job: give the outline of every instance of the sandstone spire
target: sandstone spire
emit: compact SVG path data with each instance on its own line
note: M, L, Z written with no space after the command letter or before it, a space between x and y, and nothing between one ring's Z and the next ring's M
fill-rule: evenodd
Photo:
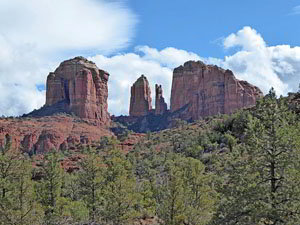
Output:
M130 104L129 115L132 116L144 116L150 113L152 109L152 105L151 92L147 78L143 75L141 75L133 85L131 88L131 93Z
M167 110L167 104L166 104L164 99L163 94L162 86L157 84L155 86L155 113L156 115L160 115L164 114Z

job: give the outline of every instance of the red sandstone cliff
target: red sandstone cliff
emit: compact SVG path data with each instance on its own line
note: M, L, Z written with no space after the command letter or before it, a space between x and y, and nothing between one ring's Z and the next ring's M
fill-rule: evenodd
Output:
M131 88L131 93L130 104L129 115L138 117L140 116L144 116L150 113L152 109L151 89L150 89L148 80L147 79L144 75L141 75L133 85Z
M47 79L46 102L45 106L53 106L53 108L57 107L56 105L60 104L59 108L63 107L62 111L73 113L79 117L83 118L100 120L103 123L107 123L111 120L108 111L107 113L108 104L107 106L108 90L107 84L109 75L106 71L101 70L92 62L82 57L76 57L76 58L62 62L55 72L48 75Z
M164 114L167 110L167 104L166 104L164 99L163 94L162 86L157 84L155 86L155 92L156 90L155 94L156 98L155 99L155 113L156 115L160 115Z
M223 69L219 67L211 65L206 65L202 62L188 61L184 65L174 69L171 93L171 112L174 112L185 107L184 113L181 116L185 119L191 119L196 120L206 116L215 115L219 113L224 114L228 114L232 113L236 110L245 107L255 105L257 99L263 95L259 88L250 84L245 81L240 81L236 79L232 71Z
M100 140L102 136L115 136L107 127L97 125L96 121L79 119L75 117L64 115L56 115L54 116L49 116L38 118L14 118L10 119L8 118L0 119L0 146L3 145L6 135L9 135L12 139L12 147L15 149L19 149L30 154L38 154L48 152L53 149L57 150L68 150L72 152L74 150L78 151L83 146L87 144L91 144Z

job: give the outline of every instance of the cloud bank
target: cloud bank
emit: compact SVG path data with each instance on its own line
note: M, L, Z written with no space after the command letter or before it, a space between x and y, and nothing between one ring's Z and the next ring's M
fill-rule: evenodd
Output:
M136 16L119 1L95 0L0 0L0 7L0 115L20 115L28 112L43 105L45 101L45 94L43 90L39 91L40 87L45 85L46 77L49 71L53 71L60 61L74 56L80 54L87 55L100 53L104 55L115 52L128 46L133 35L136 22Z

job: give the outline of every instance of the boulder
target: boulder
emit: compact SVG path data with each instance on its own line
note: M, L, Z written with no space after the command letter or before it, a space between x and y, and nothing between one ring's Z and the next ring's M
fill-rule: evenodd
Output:
M129 115L135 117L144 116L150 113L152 109L152 105L151 92L147 78L143 75L141 75L133 85L131 88L131 93L130 104Z
M250 84L247 82L236 79L232 71L223 69L217 66L211 65L206 65L200 61L187 61L184 65L174 69L173 76L171 94L171 104L170 109L172 113L184 108L181 118L188 120L196 120L208 116L212 116L218 114L230 114L238 109L255 105L257 99L258 99L264 95L259 88Z

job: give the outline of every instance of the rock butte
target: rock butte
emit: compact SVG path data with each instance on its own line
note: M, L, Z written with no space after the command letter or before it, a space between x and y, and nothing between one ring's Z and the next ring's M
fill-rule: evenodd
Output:
M79 146L90 144L96 141L99 141L102 136L115 136L106 126L110 124L110 116L107 110L108 89L107 84L109 75L106 71L101 70L92 62L82 57L77 57L62 62L56 70L48 75L47 79L46 98L46 104L40 109L23 116L26 117L40 117L38 118L25 118L21 120L0 120L0 145L3 145L6 135L8 134L13 137L12 142L14 148L20 148L29 154L36 154L48 152L52 149L61 150L75 150L80 148ZM74 114L80 118L62 115L54 115L60 113Z
M149 83L147 79L144 75L141 75L132 86L131 89L131 95L130 102L129 115L132 116L137 117L144 116L148 114L152 111L152 107L151 90L149 86Z
M180 116L182 119L191 120L189 119L196 120L208 116L219 114L230 114L238 109L255 105L257 99L263 96L263 94L259 88L248 83L249 82L237 80L231 70L225 70L219 67L211 65L206 65L202 62L188 61L184 65L174 69L171 93L171 112L174 112L180 109L184 109Z
M109 113L107 111L108 86L107 85L109 74L104 71L99 69L96 64L82 57L76 57L73 59L67 60L61 63L59 67L54 72L49 74L47 78L46 99L45 107L50 111L51 107L55 113L57 107L57 111L62 112L73 113L79 117L90 119L95 119L105 124L109 123L110 119Z

